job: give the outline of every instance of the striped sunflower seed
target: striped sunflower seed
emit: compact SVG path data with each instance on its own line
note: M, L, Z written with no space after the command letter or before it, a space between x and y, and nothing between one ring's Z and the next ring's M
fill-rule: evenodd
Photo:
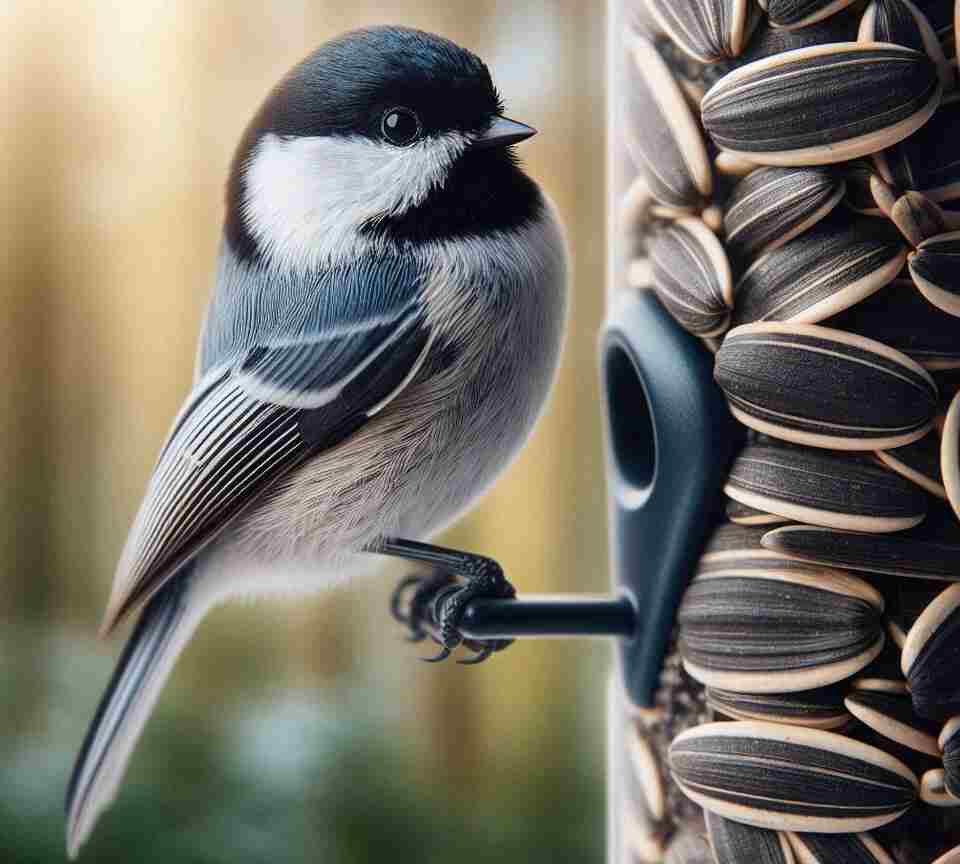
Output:
M686 795L709 811L743 823L774 830L840 833L863 832L894 820L911 806L917 795L917 779L905 765L882 751L832 732L751 721L708 723L682 733L672 742L668 760L675 780Z
M953 201L960 198L960 155L954 141L955 130L960 122L960 93L952 91L925 125L910 137L872 155L873 160L879 172L887 182L899 188L920 191L936 201Z
M631 63L627 64L632 73L628 88L626 147L638 169L643 175L654 198L661 203L675 207L699 207L712 193L712 172L702 134L672 73L651 42L643 37L634 37L630 44Z
M656 232L651 242L649 251L653 282L657 295L673 316L686 330L700 336L710 336L720 334L727 328L733 303L732 276L725 252L720 242L700 219L684 218Z
M773 525L780 524L789 520L784 517L755 509L729 498L726 505L726 516L732 522L744 525Z
M885 451L877 451L878 458L892 470L909 479L925 490L941 499L946 499L946 491L943 483L940 464L940 443L932 433L923 438L905 446Z
M740 864L745 861L754 864L795 864L793 854L785 835L766 829L754 827L730 820L711 812L706 813L706 823L713 852L717 864Z
M958 220L954 214L946 212L927 196L919 192L909 191L896 200L888 216L912 246L917 247L925 240L948 232L958 227Z
M942 432L941 443L941 468L945 490L949 501L958 518L960 518L960 392L953 397Z
M954 316L960 316L960 231L954 231L924 240L908 258L909 270L912 278L920 291L927 300L942 311Z
M775 528L765 533L762 540L764 547L784 555L811 563L903 578L960 581L960 528L942 508L932 508L923 524L904 532L880 535L808 525L792 525Z
M714 565L723 561L744 558L764 559L768 561L784 559L786 556L764 548L761 541L767 529L763 527L747 526L731 523L723 523L714 532L700 560L701 567Z
M807 833L800 834L792 832L787 835L790 844L795 853L797 864L874 864L898 864L876 839L868 833L852 834L829 834Z
M826 168L785 168L769 167L759 169L749 174L735 186L727 202L723 218L726 243L734 254L741 258L752 256L777 248L815 224L834 208L844 195L846 182L840 176Z
M960 806L960 798L956 798L947 790L945 773L944 769L931 769L923 774L920 779L920 799L928 805L936 807L953 807ZM960 854L960 846L956 851ZM940 862L945 859L936 859ZM955 860L960 861L960 856Z
M960 798L960 716L954 716L944 724L938 739L938 745L942 754L944 774L945 774L944 783L946 789L952 797Z
M719 147L767 165L810 165L846 161L891 146L916 131L931 117L941 99L941 88L934 64L922 53L895 45L839 43L793 50L742 66L722 77L703 97L701 110L704 127Z
M876 292L894 279L906 260L907 250L898 232L885 222L877 224L869 218L850 219L844 215L833 215L820 221L800 236L760 257L746 270L735 288L734 326L759 321L787 321L812 324L834 315Z
M908 480L869 461L809 448L778 445L750 445L743 450L732 465L724 491L730 497L757 508L808 524L845 530L878 533L904 530L921 523L927 511L926 494Z
M861 686L853 689L846 698L844 704L850 713L878 734L903 746L934 757L940 753L937 741L938 726L934 722L918 717L914 711L909 693L905 689L899 693L888 689L876 689Z
M730 718L744 720L758 720L823 729L837 729L847 724L851 717L843 703L846 684L841 684L785 694L757 694L741 693L713 688L706 688L707 704L716 711Z
M803 28L835 14L851 4L854 0L768 0L767 8L768 16L774 26L784 28Z
M912 280L897 278L883 289L825 322L825 326L850 332L878 341L905 354L929 370L947 369L960 366L960 341L957 337L957 325L953 318L944 315L918 292Z
M960 846L957 846L946 852L930 864L960 864Z
M687 673L706 686L742 693L782 693L806 690L835 683L860 671L880 653L883 643L880 615L884 606L881 595L867 583L851 575L786 561L760 569L735 562L708 572L701 570L687 589L677 614L678 646Z
M758 25L753 35L738 59L740 63L744 64L788 51L823 44L856 41L859 25L859 14L849 8L831 16L799 29L786 29L774 26L765 17Z
M708 63L724 58L737 56L743 48L750 9L749 0L689 0L683 3L677 3L670 0L645 0L650 15L681 50L700 63Z
M901 668L910 688L915 711L923 717L943 718L960 712L960 682L956 669L957 644L960 637L960 584L955 583L944 590L927 606L911 627L906 637L901 656Z
M909 443L927 434L937 407L937 390L929 373L905 355L871 339L820 326L794 323L758 322L730 330L716 356L715 378L727 395L733 415L747 427L790 441L812 446L846 450L887 449ZM764 510L763 505L739 498L743 502Z
M858 33L858 42L880 42L897 44L923 52L935 63L942 83L945 88L952 84L953 74L937 35L927 18L910 0L872 0L863 15Z

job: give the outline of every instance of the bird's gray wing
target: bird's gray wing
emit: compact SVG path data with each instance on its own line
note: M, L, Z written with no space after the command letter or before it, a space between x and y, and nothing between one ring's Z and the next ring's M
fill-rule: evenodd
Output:
M155 592L178 568L221 531L229 521L287 472L318 452L338 444L387 404L411 379L428 353L431 337L420 295L413 291L404 303L363 315L364 307L344 306L341 320L331 320L327 310L322 326L309 333L264 339L243 351L230 365L210 371L196 386L176 420L162 450L119 563L102 630L107 633L124 614Z

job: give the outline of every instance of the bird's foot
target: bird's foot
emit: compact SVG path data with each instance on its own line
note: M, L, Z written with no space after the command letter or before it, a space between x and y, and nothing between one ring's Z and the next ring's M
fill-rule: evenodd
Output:
M512 644L513 639L498 639L482 640L465 638L460 631L459 626L466 608L471 601L476 598L506 599L515 597L516 592L513 586L505 577L499 564L492 559L473 555L464 557L464 566L457 574L459 580L440 589L431 605L432 616L437 627L434 639L441 647L436 655L425 659L429 662L438 662L447 658L458 645L462 645L473 653L469 658L457 661L463 665L473 665L483 662L496 652L502 650Z
M407 627L407 641L420 642L429 635L434 623L432 604L437 595L442 589L457 585L457 580L453 575L440 571L435 571L425 575L410 575L399 582L391 597L390 607L393 618Z
M475 556L464 556L463 567L456 575L443 571L437 571L427 576L411 575L402 580L394 591L391 600L391 612L394 618L406 626L408 640L418 642L429 636L441 647L435 656L422 658L428 662L437 662L447 659L457 646L461 645L473 653L459 662L463 665L476 665L512 644L513 639L495 639L483 640L464 637L458 628L467 605L475 598L513 598L516 590L505 577L498 563L491 559Z

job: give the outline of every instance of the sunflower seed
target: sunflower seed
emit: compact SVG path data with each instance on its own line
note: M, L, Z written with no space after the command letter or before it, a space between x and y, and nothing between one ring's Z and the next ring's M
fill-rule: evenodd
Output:
M960 711L960 683L956 668L957 643L960 636L960 584L955 583L944 590L924 610L910 628L902 650L901 667L909 685L915 710L923 717L945 717Z
M960 518L960 393L953 397L941 435L941 468L945 490L950 503L958 518Z
M937 727L935 723L918 717L913 710L910 696L906 691L894 692L889 690L859 687L852 690L843 703L849 712L880 735L921 753L937 757L940 751L937 742Z
M829 685L858 672L879 654L883 643L880 614L884 605L880 594L867 583L849 574L785 562L756 568L734 562L706 573L702 568L685 593L677 614L678 648L688 673L696 680L711 687L743 693L779 693L799 691Z
M675 207L697 207L712 193L712 173L702 134L672 73L651 42L641 37L634 37L630 44L632 63L627 64L632 73L626 90L628 94L626 147L647 182L651 193L658 202Z
M707 687L706 694L707 702L714 710L734 719L758 720L823 729L836 729L842 727L851 719L843 704L845 683L786 694L749 694Z
M881 750L904 764L918 777L927 771L940 766L939 758L907 747L892 739L878 732L870 726L854 718L848 726L843 730L843 734L855 740Z
M945 771L941 769L932 769L925 772L920 779L920 797L923 802L933 807L953 807L960 806L960 799L953 796L946 787ZM956 848L959 856L960 854L960 847ZM946 859L936 859L941 862ZM960 856L955 860L960 861Z
M936 33L924 14L909 0L872 0L862 16L857 41L865 43L878 42L898 44L926 53L936 65L942 85L947 88L952 82L953 76L948 62Z
M792 50L823 44L856 41L859 25L859 15L856 10L847 9L799 29L786 29L774 26L766 18L759 23L755 32L738 59L743 64Z
M943 583L935 580L920 580L912 579L907 582L897 580L883 592L886 604L885 625L887 632L896 643L901 654L899 663L902 661L902 651L907 635L914 624L923 613L928 605L935 600L943 590Z
M926 495L911 482L866 460L809 448L778 445L749 445L734 461L724 490L728 496L759 509L813 525L852 531L879 532L899 531L917 525L924 517L927 507Z
M700 219L686 218L657 231L651 242L649 252L654 286L657 295L681 326L696 335L711 336L723 332L728 325L733 301L732 277L726 255L720 242Z
M946 790L954 797L960 798L960 716L954 716L944 725L938 739L938 745L942 754Z
M943 311L955 316L960 316L960 231L954 231L924 240L908 258L910 273L919 290L928 301Z
M742 558L761 558L769 561L784 560L786 556L763 548L762 539L766 531L764 527L745 526L732 523L723 523L714 532L700 560L700 566L710 566L726 560L734 560Z
M880 342L905 354L929 370L951 368L960 365L960 341L956 324L953 318L944 315L921 295L911 280L897 278L883 289L827 321L823 325L857 334Z
M635 780L642 792L647 811L653 819L659 821L663 819L665 811L665 793L657 759L650 745L637 726L633 724L626 733L627 751Z
M939 857L936 860L931 862L931 864L960 864L960 846L956 846Z
M805 525L784 526L765 532L762 541L764 548L811 563L891 576L944 581L960 581L960 528L943 508L932 508L924 523L909 531L880 535Z
M873 340L821 326L792 323L760 322L731 329L716 357L715 378L727 395L733 415L746 426L779 438L813 446L847 450L888 449L915 441L928 431L937 406L937 392L929 373L905 355ZM737 497L744 502L764 510L762 505Z
M934 64L923 54L897 45L838 43L789 51L742 66L722 77L704 96L701 107L704 126L719 147L768 165L807 165L840 162L871 153L902 140L925 123L940 103L941 89Z
M735 288L734 326L762 320L816 323L849 307L882 288L896 277L906 259L907 250L897 232L885 222L877 224L869 218L850 219L842 215L831 215L807 230L800 236L760 257L743 275Z
M845 181L845 189L844 204L854 212L869 216L882 216L886 215L880 208L873 194L874 185L874 178L879 176L874 166L866 160L859 159L842 166L838 166L836 170L841 171Z
M946 491L943 484L940 463L940 443L932 433L911 444L890 450L877 452L878 458L891 469L909 479L928 492L942 499L946 499Z
M714 167L717 173L733 177L744 177L759 167L757 164L743 157L737 156L725 151L720 151L716 156L714 160Z
M742 824L707 811L706 816L706 824L709 832L710 842L717 864L739 864L746 861L756 864L794 864L794 857L785 836L777 832Z
M873 155L873 159L879 171L886 181L902 189L910 189L923 192L936 201L956 200L960 195L960 153L955 145L955 131L960 121L960 95L955 90L945 98L943 103L923 127L907 138Z
M869 178L870 193L879 210L882 215L889 217L896 202L897 198L897 190L878 174L874 174Z
M678 47L700 63L708 63L726 57L735 57L742 49L750 5L747 0L690 0L684 3L676 3L669 0L646 0L647 7L651 15Z
M724 217L725 241L734 253L741 257L754 256L781 246L815 224L834 208L844 194L845 184L842 178L825 168L768 168L754 170L735 186L727 202Z
M806 27L830 16L840 11L851 4L854 0L768 0L767 8L768 16L774 26L793 29Z
M788 831L855 832L869 830L896 819L916 800L917 779L905 765L878 749L827 731L752 721L737 721L705 724L681 733L670 746L669 761L673 776L686 795L710 812L758 827Z
M948 219L942 209L934 202L922 193L909 191L896 200L888 216L912 246L916 247L926 240L948 231Z
M744 525L771 525L780 524L789 520L784 517L769 513L750 507L732 499L728 499L726 506L726 516L732 522Z
M829 834L807 833L800 834L791 832L787 836L796 856L797 864L862 864L897 864L876 839L867 833L853 834Z

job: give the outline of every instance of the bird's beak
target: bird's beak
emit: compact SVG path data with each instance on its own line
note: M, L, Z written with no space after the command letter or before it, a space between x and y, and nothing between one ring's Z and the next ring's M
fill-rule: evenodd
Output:
M476 137L471 146L476 149L507 146L528 139L537 133L536 129L525 124L500 116L496 116L488 129Z

